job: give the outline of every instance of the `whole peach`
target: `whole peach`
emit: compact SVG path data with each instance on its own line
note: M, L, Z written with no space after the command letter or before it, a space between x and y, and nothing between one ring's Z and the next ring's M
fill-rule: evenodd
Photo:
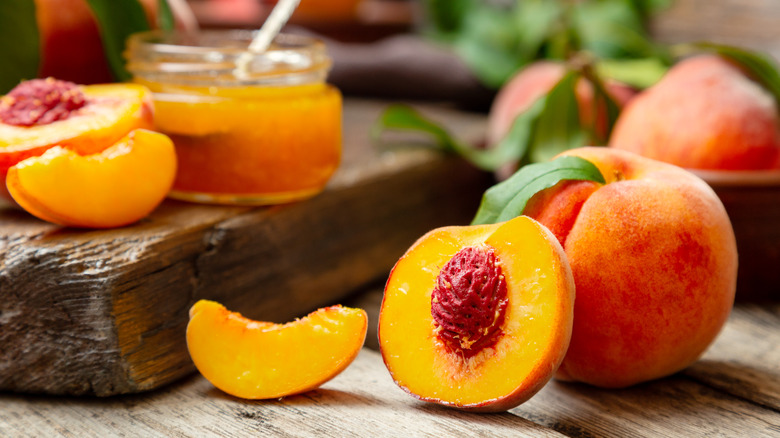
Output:
M657 84L638 95L625 109L619 117L609 143L612 147L626 150L688 168L722 170L780 169L780 128L777 105L771 94L746 76L738 67L717 55L701 55L678 62Z
M36 18L40 35L41 52L41 63L39 69L39 77L53 77L81 84L90 84L111 82L113 78L106 59L97 24L90 8L85 0L35 0L36 10ZM196 28L196 22L186 3L181 0L169 0L177 20L177 27L188 29ZM139 0L143 7L150 23L155 26L157 14L157 0Z
M488 121L488 144L492 145L497 143L506 135L515 119L520 113L526 110L538 99L549 92L560 80L566 72L566 67L561 63L550 61L536 61L520 71L503 86L496 97L491 108ZM593 124L593 88L591 83L583 79L579 81L576 87L576 95L582 123L587 126ZM610 81L606 85L608 91L620 106L624 105L636 95L633 89L621 83ZM602 136L606 133L606 115L604 109L600 109L597 115L597 128Z
M591 182L564 182L533 197L524 213L550 228L562 244L572 269L576 287L573 333L569 349L556 375L559 379L579 381L603 387L623 387L675 373L697 360L719 333L733 306L737 272L737 250L732 226L720 200L706 183L686 170L628 152L609 148L580 148L564 153L588 159L599 168L607 182L603 185Z

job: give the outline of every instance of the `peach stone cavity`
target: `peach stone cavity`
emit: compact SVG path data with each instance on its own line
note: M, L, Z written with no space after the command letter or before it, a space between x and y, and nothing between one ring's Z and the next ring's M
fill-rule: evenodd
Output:
M463 248L450 259L440 272L431 296L431 314L434 320L435 332L448 351L470 358L486 347L493 347L501 336L501 326L505 318L507 303L507 283L494 250L486 245Z
M30 80L21 83L0 100L0 122L10 125L26 127L44 125L69 118L71 114L88 104L84 94L76 84L51 78Z

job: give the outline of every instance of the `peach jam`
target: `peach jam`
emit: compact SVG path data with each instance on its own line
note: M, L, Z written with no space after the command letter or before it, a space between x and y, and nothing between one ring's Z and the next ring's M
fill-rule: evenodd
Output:
M246 68L237 67L238 57L245 53L254 34L249 31L205 31L195 34L149 32L134 35L129 41L126 56L134 81L150 88L154 94L156 127L174 141L178 159L178 171L170 197L195 202L258 205L281 203L303 199L320 193L338 166L341 155L341 95L337 89L325 82L331 63L323 43L312 38L292 35L279 35L269 49L253 56Z

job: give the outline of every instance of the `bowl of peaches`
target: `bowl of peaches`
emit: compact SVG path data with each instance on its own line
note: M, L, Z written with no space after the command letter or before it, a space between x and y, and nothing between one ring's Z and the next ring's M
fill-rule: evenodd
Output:
M678 62L657 84L636 96L625 108L618 119L610 140L610 147L626 150L688 169L709 184L723 203L733 227L739 252L738 299L770 299L780 281L780 226L780 120L777 103L771 93L735 64L715 55L701 55Z
M716 193L731 222L739 251L738 299L764 300L777 297L774 285L780 284L780 238L780 154L780 119L777 97L744 66L726 57L707 53L684 58L671 67L655 84L639 92L618 82L606 81L605 88L621 110L607 142L608 149L619 149L684 168L699 177ZM522 70L500 90L494 102L488 121L488 144L494 144L507 133L513 119L558 82L566 71L562 65L545 61L531 64ZM594 104L593 87L584 79L577 84L575 91L582 124L593 124L597 129L606 128L606 111ZM500 180L508 176L502 169L497 173Z

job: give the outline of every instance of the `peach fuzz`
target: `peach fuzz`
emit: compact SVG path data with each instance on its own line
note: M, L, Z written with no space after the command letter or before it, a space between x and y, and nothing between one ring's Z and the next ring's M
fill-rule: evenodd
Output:
M701 55L678 62L657 84L638 95L620 115L609 143L611 147L635 152L647 157L671 163L685 168L719 170L745 170L780 169L780 126L777 104L770 93L748 77L735 65L717 55Z
M528 217L519 217L505 223L474 226L455 226L436 229L421 237L395 265L387 282L380 314L379 329L380 348L385 364L396 384L413 396L421 400L472 411L493 412L508 410L530 398L547 383L562 360L570 339L574 301L574 282L563 250L550 231Z
M530 107L540 98L548 93L562 78L566 72L566 68L564 64L552 61L537 61L527 66L512 77L499 91L494 101L489 114L487 141L489 145L497 144L509 131L516 117ZM582 124L588 126L594 123L593 92L592 84L582 78L578 82L575 90ZM605 85L612 98L617 102L619 106L623 106L634 97L635 91L628 86L611 80ZM606 118L605 109L600 108L596 116L599 135L604 136L606 132Z
M722 204L709 186L693 174L678 167L611 148L580 148L563 154L581 157L594 163L605 177L606 185L577 181L565 181L534 196L524 212L554 230L566 252L577 288L573 333L569 349L556 375L559 379L579 381L603 387L623 387L669 375L683 369L699 358L721 330L732 308L736 286L737 250L733 230Z
M367 330L367 316L364 310L335 306L320 309L302 318L286 324L255 321L228 310L221 304L206 300L200 300L190 309L190 319L186 333L187 344L190 355L197 368L206 379L219 389L234 396L247 399L272 399L305 392L317 388L343 371L357 356L364 342Z
M28 212L43 220L66 226L92 228L111 228L131 224L146 216L163 201L173 183L176 170L176 156L172 141L166 135L144 130L134 130L114 145L98 154L82 156L70 150L58 146L47 150L42 156L29 158L10 168L6 183L9 192L15 201Z

